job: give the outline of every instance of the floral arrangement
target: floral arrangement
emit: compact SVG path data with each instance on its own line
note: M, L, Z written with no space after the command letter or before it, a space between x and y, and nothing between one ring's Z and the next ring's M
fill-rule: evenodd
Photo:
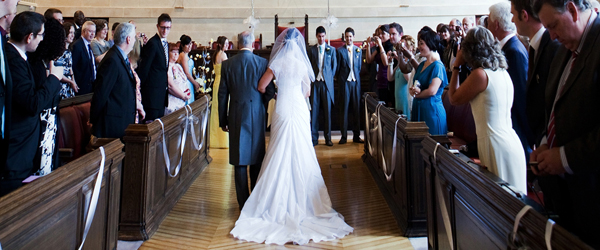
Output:
M195 66L192 70L197 82L201 84L199 92L204 93L208 93L212 91L212 86L215 80L215 75L214 70L211 66L211 61L210 54L208 53L206 47L201 52L192 57L195 62Z

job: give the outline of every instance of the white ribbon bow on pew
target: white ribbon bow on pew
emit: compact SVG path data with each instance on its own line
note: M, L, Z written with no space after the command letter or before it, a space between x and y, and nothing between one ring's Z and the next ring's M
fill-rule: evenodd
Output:
M186 111L189 107L189 112L190 114L187 119L189 121L187 121L190 127L191 135L194 149L198 151L201 150L204 144L206 136L206 130L208 123L208 116L210 112L209 111L210 106L208 104L208 95L204 95L205 99L206 97L207 105L204 114L201 130L202 138L199 143L195 132L195 124L199 124L199 120L193 113L192 107L189 105L185 105Z
M181 135L180 146L179 144L180 152L180 158L176 168L174 174L171 174L170 159L167 147L167 143L165 137L165 131L164 124L160 118L156 120L161 124L162 134L162 138L163 158L165 162L165 166L167 170L168 175L172 178L176 177L179 173L181 167L187 134L189 110L186 107L186 115L178 119L182 120L185 124L183 133Z
M99 149L101 156L100 167L95 183L90 204L88 208L88 212L86 213L85 226L81 243L78 249L81 250L83 246L90 229L95 213L98 202L104 170L105 164L105 151L103 147L100 147ZM0 249L1 250L1 246Z

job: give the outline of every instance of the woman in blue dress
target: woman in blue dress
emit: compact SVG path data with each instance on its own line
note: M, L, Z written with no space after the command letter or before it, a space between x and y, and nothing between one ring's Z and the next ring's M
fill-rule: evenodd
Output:
M189 57L189 53L192 48L192 38L184 34L180 38L180 52L179 57L176 62L181 65L185 72L186 76L188 80L190 92L191 94L190 99L186 101L186 105L191 104L195 99L195 95L199 90L201 85L196 81L193 75L194 61Z
M410 94L414 96L412 110L411 121L424 121L429 128L430 135L443 135L447 134L447 130L446 113L442 101L442 94L444 89L448 84L445 68L437 52L440 42L439 36L430 27L424 27L419 33L418 44L418 48L422 57L426 58L427 60L419 64L415 72L412 86L409 90Z
M403 60L403 66L407 64L409 59L396 52L402 49L406 49L415 54L416 45L415 47L415 40L409 34L401 37L401 43L397 44L398 48L388 58L388 74L387 78L390 83L395 83L394 93L395 101L395 110L400 114L404 114L409 122L411 119L411 107L413 98L409 94L409 81L411 77L411 73L403 74L401 63L395 66L393 65L394 60ZM403 48L398 47L403 45Z

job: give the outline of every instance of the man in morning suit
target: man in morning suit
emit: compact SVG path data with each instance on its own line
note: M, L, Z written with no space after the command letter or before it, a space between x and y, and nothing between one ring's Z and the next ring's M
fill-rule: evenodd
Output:
M169 15L164 13L159 16L157 24L158 33L148 40L147 44L143 46L138 64L137 73L141 82L141 87L142 103L146 112L146 121L151 121L158 118L161 118L164 114L165 107L168 106L168 94L167 90L168 84L167 80L168 56L168 48L167 37L170 33L172 21Z
M96 26L92 21L88 21L83 24L82 29L81 37L73 43L72 47L73 73L77 84L79 88L77 95L87 94L93 92L93 88L92 84L96 77L96 65L93 53L91 47L91 41L94 39L96 31Z
M5 51L13 82L11 104L11 112L6 114L10 117L5 131L9 141L6 165L0 170L0 196L7 194L20 187L24 179L31 175L34 164L33 160L40 142L40 112L49 105L54 97L58 95L61 85L59 80L63 77L63 67L55 67L52 61L49 65L49 74L44 84L37 87L27 59L26 52L34 52L39 44L43 40L44 28L44 17L38 13L26 11L17 15L11 25L11 38L5 46Z
M312 89L310 97L311 103L311 128L313 145L318 145L319 113L321 112L324 122L325 127L323 130L327 146L333 146L331 139L331 107L334 103L334 78L337 68L337 55L335 48L325 43L326 33L324 26L319 26L316 30L316 35L318 44L311 46L307 52L316 77L312 85Z
M516 29L515 25L512 21L511 6L510 2L506 1L495 4L489 8L490 12L488 26L487 27L500 42L500 46L506 58L508 66L508 72L513 84L514 92L513 104L511 110L511 117L513 128L517 134L522 144L527 161L531 150L527 138L527 132L530 128L527 124L526 107L526 89L527 79L528 59L527 50L515 34Z
M600 95L600 78L598 77L600 65L600 20L597 13L591 10L588 0L538 0L534 6L534 11L550 34L551 39L556 39L562 43L552 62L547 80L545 100L546 124L546 135L542 140L541 145L531 154L531 160L539 163L537 169L533 168L534 174L559 176L558 190L563 191L559 194L565 205L556 211L560 219L558 223L594 248L600 248L600 226L600 184L600 171L598 160L600 153L600 118L597 114L600 109L600 103L595 101Z
M11 76L5 49L4 47L7 42L6 36L2 36L0 39L0 111L0 196L3 195L2 181L4 176L4 170L6 167L6 162L8 147L8 125L10 122L10 118L12 90L12 83ZM18 0L2 0L0 3L0 15L6 16L16 12Z
M95 88L91 103L90 112L90 123L92 123L92 134L99 138L122 138L128 125L135 122L136 106L136 95L135 91L136 83L127 54L132 50L135 43L135 26L128 23L123 23L116 27L114 34L114 38L115 46L111 47L101 62L98 68L98 75L95 82ZM140 110L141 117L143 118L144 110Z
M337 78L342 94L342 107L341 111L342 118L341 131L342 137L338 144L345 144L347 141L347 134L349 111L349 107L352 106L352 115L353 141L359 143L363 142L360 136L360 102L361 96L360 77L360 73L362 62L362 50L353 44L354 34L354 30L349 27L345 31L345 45L337 49L337 61L339 66Z
M238 35L238 40L242 44L242 48L238 54L223 62L221 74L221 84L218 90L219 110L219 125L225 132L229 132L229 156L230 164L234 165L236 193L238 203L241 210L249 196L247 166L250 165L251 190L255 186L265 153L265 132L266 122L265 118L266 112L265 105L273 96L275 92L274 83L268 84L265 95L258 92L258 82L267 69L268 61L261 57L253 54L254 33L246 31Z

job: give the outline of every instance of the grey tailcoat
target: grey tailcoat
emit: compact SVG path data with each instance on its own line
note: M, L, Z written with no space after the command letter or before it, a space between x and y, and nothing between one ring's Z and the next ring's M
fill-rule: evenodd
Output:
M337 72L337 53L335 48L331 46L326 44L325 54L323 60L323 77L325 82L327 86L328 96L330 99L331 103L334 103L334 77ZM319 54L318 45L314 45L309 47L309 59L312 65L315 77L315 80L318 76L319 72ZM310 98L314 98L312 94Z
M266 115L265 103L272 98L275 90L273 83L269 84L267 91L263 96L258 90L258 82L267 69L267 60L246 50L241 50L238 54L223 62L222 66L220 87L218 91L219 105L219 121L221 127L228 126L229 130L230 164L235 165L252 165L261 162L265 153L265 137Z

